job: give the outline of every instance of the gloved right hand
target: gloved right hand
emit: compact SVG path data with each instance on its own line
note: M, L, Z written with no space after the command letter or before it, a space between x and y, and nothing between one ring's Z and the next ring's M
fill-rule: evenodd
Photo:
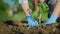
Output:
M27 16L26 17L26 18L28 22L29 27L38 26L38 22L34 19L33 19L31 15Z

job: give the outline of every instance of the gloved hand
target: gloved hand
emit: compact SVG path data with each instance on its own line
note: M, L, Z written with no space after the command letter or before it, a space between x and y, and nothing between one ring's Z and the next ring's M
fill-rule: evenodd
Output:
M38 26L38 22L34 19L33 19L31 15L27 15L29 16L26 16L26 18L28 22L29 27Z
M55 23L57 18L58 18L58 16L54 14L52 14L50 18L44 23L46 24L50 24Z

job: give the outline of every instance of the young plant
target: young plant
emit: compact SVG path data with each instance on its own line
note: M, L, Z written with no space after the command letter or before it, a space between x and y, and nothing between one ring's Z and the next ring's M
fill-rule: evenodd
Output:
M32 15L35 19L36 17L39 22L40 25L42 20L43 21L44 21L48 19L48 14L49 8L47 4L45 3L38 3L39 9L39 11L36 11L32 13Z

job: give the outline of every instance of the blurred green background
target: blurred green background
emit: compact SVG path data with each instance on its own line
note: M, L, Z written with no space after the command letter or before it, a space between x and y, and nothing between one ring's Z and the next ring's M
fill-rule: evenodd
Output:
M25 15L21 6L20 4L19 6L18 0L0 0L0 20L11 20L15 19L13 20L17 19L22 20L26 20ZM40 8L38 12L33 10L33 6L30 0L29 1L29 6L31 10L32 8L32 16L38 20L40 23L40 21L44 21L48 19L48 14L49 8L47 4L45 3L38 3L39 8Z

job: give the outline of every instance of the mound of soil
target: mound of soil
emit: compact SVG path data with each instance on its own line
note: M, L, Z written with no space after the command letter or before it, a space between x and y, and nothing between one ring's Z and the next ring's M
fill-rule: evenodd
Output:
M12 24L11 25L7 24L3 21L0 21L0 34L60 34L60 24L56 23L55 24L45 25L45 24L37 26L38 27L32 27L30 29L26 23L23 23L23 25L21 24L20 26ZM11 23L11 22L10 21L10 23Z
M0 21L0 34L9 34L10 32L10 30L6 24Z

